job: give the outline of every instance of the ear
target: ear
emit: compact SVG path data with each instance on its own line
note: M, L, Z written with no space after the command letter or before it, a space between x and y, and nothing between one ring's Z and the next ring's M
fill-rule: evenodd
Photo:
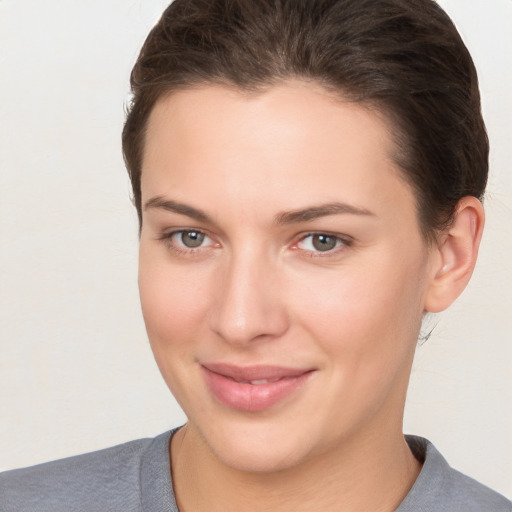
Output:
M481 202L476 197L466 196L459 201L453 221L449 228L441 234L432 254L433 267L429 284L427 288L424 305L425 312L437 313L444 310L453 303L462 292L468 283L473 272L477 258L478 250L482 235L485 217Z

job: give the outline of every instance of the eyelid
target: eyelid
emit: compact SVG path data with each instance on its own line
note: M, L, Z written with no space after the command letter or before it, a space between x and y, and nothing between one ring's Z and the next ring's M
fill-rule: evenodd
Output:
M220 246L220 245L206 230L197 228L188 227L182 227L173 229L162 232L157 238L159 240L165 243L168 249L180 254L192 254L202 250ZM182 244L178 244L173 240L174 236L188 232L194 232L204 234L205 239L209 239L211 243L201 245L197 247L188 247Z
M340 235L342 234L323 231L316 231L302 234L299 239L293 244L292 249L303 251L314 257L326 257L335 255L353 245L354 239L347 235ZM300 248L299 244L310 237L317 236L322 236L320 235L336 239L337 245L332 249L325 251L305 249Z
M161 233L156 239L164 242L168 249L180 254L191 254L222 246L208 231L200 228L182 227L168 230ZM348 235L323 231L313 231L307 233L301 234L292 245L291 249L300 251L307 254L311 257L326 257L333 256L353 245L354 239ZM334 248L324 251L312 249L306 249L299 247L299 244L308 238L321 235L336 239L336 245ZM203 234L210 242L205 245L203 244L197 247L187 247L186 245L177 243L172 239L177 235L182 234L188 232L194 232Z

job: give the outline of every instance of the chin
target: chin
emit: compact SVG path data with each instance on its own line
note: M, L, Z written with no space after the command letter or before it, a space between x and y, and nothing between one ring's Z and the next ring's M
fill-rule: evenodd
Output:
M288 425L280 424L275 421L237 421L230 424L223 422L213 422L204 429L199 430L200 435L214 457L227 467L237 471L256 473L273 473L286 470L301 464L309 456L311 439L309 435L304 439ZM309 432L309 429L303 429L303 433Z
M279 472L287 470L300 464L303 459L298 451L296 446L289 448L267 443L267 446L247 441L242 445L238 443L231 443L227 446L218 447L210 446L210 448L219 461L231 469L242 472L267 474Z

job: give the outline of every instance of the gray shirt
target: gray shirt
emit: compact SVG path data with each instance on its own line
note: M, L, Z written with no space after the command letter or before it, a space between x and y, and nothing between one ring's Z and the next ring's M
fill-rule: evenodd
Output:
M152 439L142 439L99 451L0 474L0 512L179 512L175 500L170 472L168 445L174 430ZM472 479L452 469L432 444L423 438L407 436L408 443L417 458L424 461L422 470L416 482L396 512L512 512L512 502Z

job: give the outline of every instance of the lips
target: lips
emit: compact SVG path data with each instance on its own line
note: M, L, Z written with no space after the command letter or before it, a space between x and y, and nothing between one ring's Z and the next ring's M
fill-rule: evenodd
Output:
M302 369L273 366L261 366L241 367L232 365L216 363L203 363L202 368L207 386L216 399L229 407L243 411L256 412L265 410L277 404L300 389L314 372L310 369Z

